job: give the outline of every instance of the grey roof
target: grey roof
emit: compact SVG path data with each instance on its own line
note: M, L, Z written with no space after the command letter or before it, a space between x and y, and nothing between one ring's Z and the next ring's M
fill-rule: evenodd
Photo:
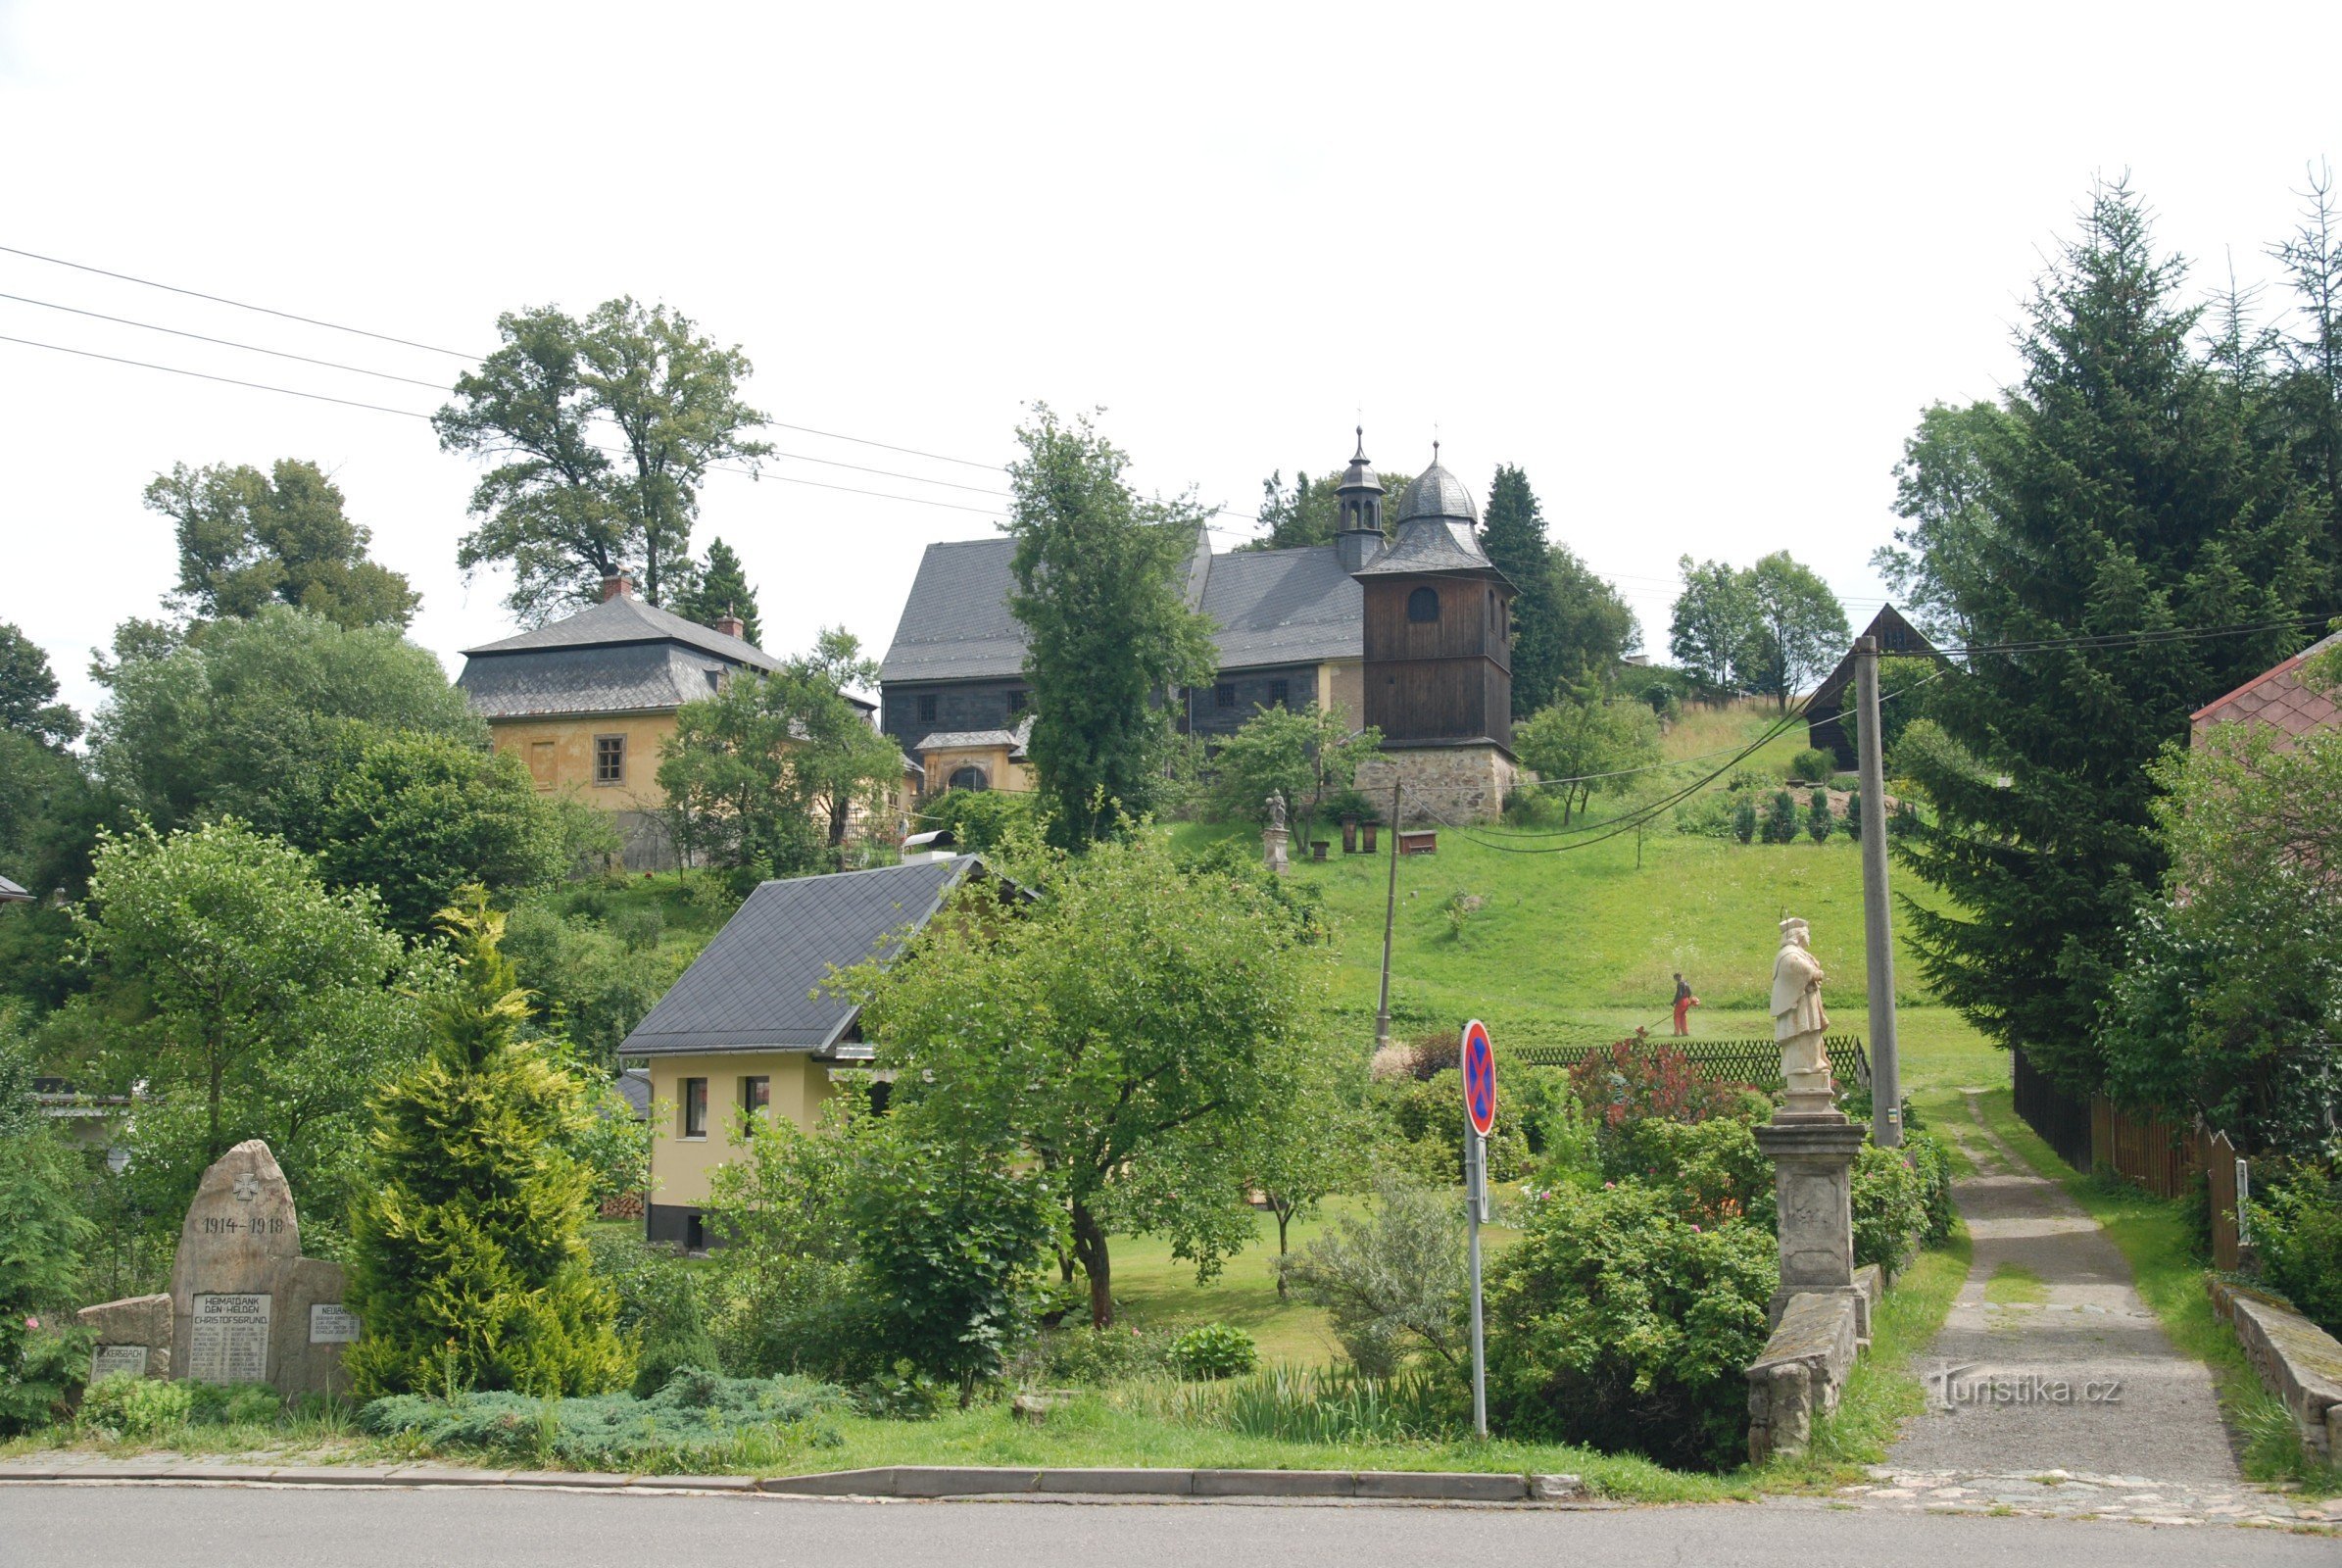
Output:
M29 902L34 897L20 885L4 876L0 876L0 902Z
M1337 493L1365 491L1380 494L1384 488L1363 450L1362 424L1357 431L1357 445L1354 455L1340 481Z
M619 1047L621 1056L763 1050L820 1051L836 1043L853 1023L859 1007L818 990L833 966L845 968L874 956L891 959L905 936L932 917L946 893L981 862L972 855L950 859L762 883Z
M627 1104L636 1120L647 1120L653 1096L648 1070L643 1068L628 1068L619 1073L614 1085L620 1097Z
M1363 590L1342 566L1336 546L1311 546L1278 551L1237 552L1212 557L1201 609L1214 622L1213 642L1223 669L1363 657Z
M778 662L751 643L718 632L628 595L619 595L572 614L512 637L464 651L467 658L480 655L657 642L676 642L730 662L769 671L779 668Z
M913 749L921 753L942 749L977 749L1001 746L1009 748L1011 760L1025 760L1025 747L1030 739L1035 714L1028 712L1014 729L994 729L970 731L936 732L921 739Z
M576 647L470 655L458 681L476 712L490 719L547 714L673 710L685 702L712 695L723 672L736 666L706 654L667 643L646 643L609 647Z
M1004 536L928 545L881 671L881 681L994 678L1016 675L1022 671L1025 649L1023 629L1010 612L1012 541Z
M1478 524L1479 515L1476 504L1460 480L1436 461L1402 490L1396 515L1400 523L1419 517L1437 517Z
M1361 568L1358 575L1376 575L1471 572L1501 576L1483 551L1477 536L1478 512L1473 500L1460 481L1436 462L1402 491L1395 538Z

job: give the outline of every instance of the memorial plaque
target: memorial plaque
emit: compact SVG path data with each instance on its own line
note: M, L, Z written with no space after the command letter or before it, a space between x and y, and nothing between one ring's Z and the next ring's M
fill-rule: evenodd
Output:
M309 1339L311 1344L347 1344L356 1342L360 1335L361 1319L339 1303L312 1303L310 1310L310 1330Z
M268 1294L214 1294L194 1296L188 1372L191 1379L219 1384L268 1381L271 1298Z
M149 1365L150 1348L144 1345L100 1345L94 1348L90 1378L92 1382L109 1375L123 1373L136 1377L145 1377Z

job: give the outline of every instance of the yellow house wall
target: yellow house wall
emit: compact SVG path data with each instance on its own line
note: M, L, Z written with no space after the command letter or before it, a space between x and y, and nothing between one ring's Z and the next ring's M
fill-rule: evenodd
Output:
M649 1062L655 1134L650 1202L699 1208L708 1201L710 1173L737 1155L742 1077L763 1075L770 1079L769 1114L810 1132L822 1104L835 1093L825 1064L814 1062L805 1051L653 1056ZM695 1076L708 1079L708 1128L705 1138L684 1138L682 1081Z
M515 756L528 769L540 793L564 792L608 811L659 811L666 804L656 779L664 743L676 730L676 713L664 711L619 715L564 715L542 718L491 720L490 727L495 750ZM594 774L594 741L604 735L622 735L627 740L623 778L618 784L596 784ZM537 750L540 744L550 744L550 753Z
M1342 710L1351 726L1363 724L1364 703L1363 661L1327 661L1319 665L1317 702L1322 710Z
M984 768L990 788L997 790L1025 791L1031 788L1030 770L1026 765L1010 761L1008 748L997 746L984 748L940 748L921 755L929 791L940 794L948 786L951 773L961 766L972 762Z

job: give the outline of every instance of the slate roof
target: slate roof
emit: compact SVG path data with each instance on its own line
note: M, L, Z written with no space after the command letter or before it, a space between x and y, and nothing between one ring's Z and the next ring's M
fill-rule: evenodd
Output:
M838 1043L859 1011L848 1002L816 991L833 966L847 967L876 955L890 958L900 951L903 936L931 919L947 892L980 863L976 856L762 883L619 1047L621 1056L766 1050L821 1051Z
M2269 725L2290 741L2317 729L2330 729L2342 724L2342 710L2326 696L2302 684L2298 669L2309 658L2342 643L2342 632L2322 639L2191 714L2194 728L2200 731L2218 723L2247 721Z
M636 1120L647 1120L653 1096L648 1070L643 1068L630 1068L622 1071L615 1081L615 1088Z
M722 634L624 593L562 618L502 640L464 651L466 658L482 655L672 641L729 662L769 671L780 665L754 644Z
M1407 485L1398 503L1398 519L1393 540L1358 570L1358 576L1467 572L1499 577L1503 576L1485 554L1477 537L1478 509L1461 481L1436 462Z
M4 876L0 876L0 903L11 902L29 902L34 897L20 885Z
M1214 622L1213 642L1223 669L1363 657L1363 589L1341 564L1337 546L1326 545L1274 551L1242 551L1212 556L1200 608Z
M738 666L702 652L668 643L651 642L605 647L553 647L510 653L473 653L458 680L475 711L489 719L554 714L673 710L685 702L712 695L723 672Z
M921 739L912 750L923 753L939 750L968 750L1001 747L1009 748L1011 760L1023 760L1033 725L1033 715L1028 713L1014 730L997 729L970 731L936 732Z
M1417 518L1439 518L1478 523L1478 510L1467 488L1448 470L1436 461L1402 490L1395 516L1399 524Z
M897 631L881 667L881 681L994 678L1016 675L1022 671L1025 644L1022 628L1010 612L1012 540L1000 537L927 545Z

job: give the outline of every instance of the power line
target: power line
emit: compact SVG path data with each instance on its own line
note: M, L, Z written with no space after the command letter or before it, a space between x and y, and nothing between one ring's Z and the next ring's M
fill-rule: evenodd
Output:
M434 382L207 335L7 293L0 293L3 299L152 331L392 381L429 388L445 393L449 388Z

